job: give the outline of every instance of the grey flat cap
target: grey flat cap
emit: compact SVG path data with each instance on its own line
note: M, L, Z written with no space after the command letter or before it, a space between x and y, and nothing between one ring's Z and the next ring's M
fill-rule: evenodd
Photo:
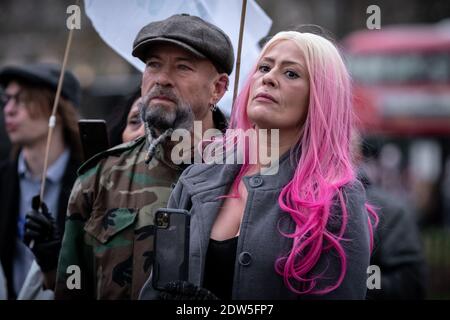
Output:
M176 14L164 20L152 22L142 28L137 35L134 41L132 55L146 62L149 47L159 42L170 42L178 45L200 57L208 58L215 66L218 72L224 72L229 75L233 71L234 57L233 47L230 39L221 29L214 25L209 23L198 17L185 14Z

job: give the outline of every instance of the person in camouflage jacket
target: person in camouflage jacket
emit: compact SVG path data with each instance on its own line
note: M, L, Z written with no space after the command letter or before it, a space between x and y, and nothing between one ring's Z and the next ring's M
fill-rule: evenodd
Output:
M226 124L225 118L215 105L225 93L234 62L233 48L229 39L220 29L196 17L182 14L170 17L165 20L150 23L139 32L134 43L133 54L146 63L142 84L141 114L146 128L146 135L98 154L81 166L69 200L65 232L59 260L55 293L56 299L88 298L93 299L137 299L142 286L150 275L153 261L154 214L157 209L166 206L171 190L184 168L174 164L170 158L173 142L163 136L175 128L193 128L192 120L201 120L204 131L213 127L224 131Z

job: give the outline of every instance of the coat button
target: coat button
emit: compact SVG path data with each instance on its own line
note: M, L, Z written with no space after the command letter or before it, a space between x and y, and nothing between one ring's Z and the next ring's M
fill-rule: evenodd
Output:
M250 265L252 258L250 253L248 252L243 252L239 254L239 256L238 260L241 265L246 266Z
M259 176L254 176L256 177L251 177L249 181L250 186L253 187L258 187L262 185L263 183L263 179Z

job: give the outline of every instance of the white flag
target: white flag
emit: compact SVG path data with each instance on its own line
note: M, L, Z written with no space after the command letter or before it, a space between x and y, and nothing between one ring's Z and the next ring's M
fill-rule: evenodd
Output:
M218 26L229 36L233 44L236 58L237 53L242 0L131 0L127 1L121 0L85 0L85 10L94 27L103 40L122 57L142 72L145 67L144 63L131 55L133 41L139 30L144 26L153 21L162 20L174 14L185 13L198 16L205 20ZM249 0L247 4L246 16L241 58L240 82L242 86L254 64L260 51L258 42L268 34L272 23L270 19L254 0ZM219 103L222 110L229 115L231 111L232 98L234 85L234 71L230 78L230 88Z

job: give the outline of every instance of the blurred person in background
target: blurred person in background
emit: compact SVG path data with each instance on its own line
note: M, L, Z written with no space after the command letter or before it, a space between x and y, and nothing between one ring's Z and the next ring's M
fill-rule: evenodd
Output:
M48 64L35 64L22 66L8 66L0 69L0 83L4 90L1 99L6 131L12 145L11 158L0 163L0 205L2 209L0 213L0 256L7 282L9 299L50 299L54 296L52 290L54 286L57 262L63 233L68 199L80 161L81 151L77 124L81 90L78 81L69 70L65 74L48 161L48 167L43 203L39 203L37 196L40 192L47 139L49 118L51 114L60 72L59 66Z
M444 177L442 180L442 187L441 185L444 201L443 208L444 214L443 212L444 218L444 225L449 231L450 229L450 157L446 159L444 170Z
M122 105L117 106L110 119L109 132L109 139L111 146L115 146L127 142L131 141L145 134L144 124L141 118L140 113L139 105L141 94L141 89L138 88L130 94Z
M379 266L381 275L381 289L367 289L367 299L372 300L407 299L424 299L426 295L427 283L427 269L419 232L413 208L406 203L399 195L394 196L372 181L364 168L366 162L371 162L376 152L373 146L359 144L359 140L354 137L355 155L360 166L358 175L366 190L367 200L378 210L379 222L374 235L374 249L372 253L370 264Z

